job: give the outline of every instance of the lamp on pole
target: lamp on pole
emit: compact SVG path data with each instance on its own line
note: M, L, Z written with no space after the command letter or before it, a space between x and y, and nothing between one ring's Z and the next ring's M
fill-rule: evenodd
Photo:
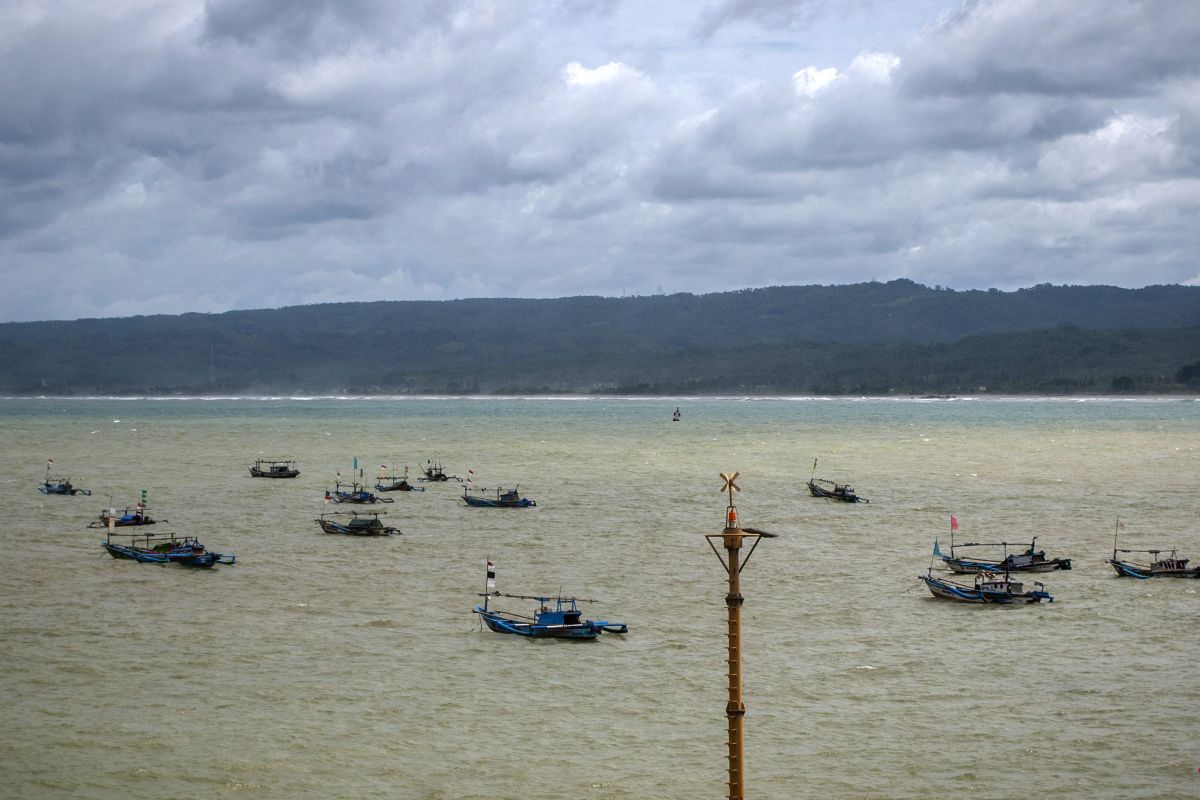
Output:
M762 538L775 538L775 534L752 528L744 528L740 526L732 495L741 489L736 483L739 473L720 473L723 483L722 491L729 493L723 532L716 534L706 534L706 540L726 570L728 577L728 591L726 596L728 653L728 700L726 708L728 740L728 772L729 800L744 800L744 723L745 707L742 700L741 641L741 607L744 599L740 592L740 574ZM753 539L753 543L744 559L739 562L739 552L745 539ZM720 538L727 556L723 557L712 540Z

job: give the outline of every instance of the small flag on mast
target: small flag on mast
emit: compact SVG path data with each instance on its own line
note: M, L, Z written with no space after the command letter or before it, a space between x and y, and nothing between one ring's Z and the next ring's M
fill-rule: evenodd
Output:
M486 563L486 591L489 593L496 591L496 575L494 563L489 560Z
M956 531L959 529L957 517L951 514L950 519L950 527L951 531Z

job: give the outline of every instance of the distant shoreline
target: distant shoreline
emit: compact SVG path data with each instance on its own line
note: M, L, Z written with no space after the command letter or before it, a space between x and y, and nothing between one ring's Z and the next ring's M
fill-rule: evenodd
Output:
M652 395L563 393L559 394L367 394L347 393L341 394L154 395L14 395L0 396L0 401L274 401L292 401L299 402L329 400L341 401L456 400L532 400L601 401L605 400L690 401L777 401L801 402L810 401L975 402L1002 401L1008 402L1043 401L1077 402L1084 401L1200 401L1200 393L1154 394L1137 395L1057 394L899 395L769 395L743 394L703 395Z

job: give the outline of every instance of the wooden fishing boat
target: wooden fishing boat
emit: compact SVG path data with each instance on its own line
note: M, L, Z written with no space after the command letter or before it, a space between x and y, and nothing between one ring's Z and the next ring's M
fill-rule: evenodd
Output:
M812 496L833 499L853 503L869 503L867 499L857 496L853 488L847 484L839 484L831 480L812 478L807 482L807 486Z
M79 488L72 485L69 478L47 476L44 482L41 486L37 487L39 492L49 495L67 495L71 496L78 495L90 496L92 494L91 490Z
M521 496L518 491L519 486L505 492L499 487L494 490L494 497L491 490L484 489L476 490L464 486L463 501L470 506L500 508L523 508L536 506L536 501Z
M113 558L130 559L143 563L174 564L190 567L208 568L218 564L233 565L236 561L236 555L210 552L193 536L180 536L165 533L127 534L116 534L110 531L102 545Z
M395 501L391 498L382 498L366 490L365 486L357 482L353 482L349 491L341 490L341 482L335 482L335 488L332 492L326 489L325 500L337 503L363 504L390 503Z
M91 490L75 487L67 477L50 476L53 460L48 460L46 472L42 485L36 487L40 493L48 495L66 495L71 496L78 495L91 496Z
M1168 551L1155 549L1143 550L1115 549L1110 563L1119 576L1146 579L1157 577L1200 578L1200 566L1188 567L1189 559L1177 557L1177 552L1174 548ZM1119 553L1143 553L1151 555L1151 564L1141 564L1117 558ZM1160 558L1164 552L1168 555Z
M577 603L595 601L572 597L552 596L534 596L506 594L495 591L495 566L489 561L487 567L486 591L480 594L484 599L484 604L475 606L473 610L487 627L494 632L526 637L575 640L594 640L602 633L624 634L629 630L627 624L610 622L606 620L584 620ZM489 608L489 601L493 596L536 601L537 605L533 617Z
M1022 583L1012 579L1008 574L1000 575L989 572L981 572L977 573L973 584L960 583L933 576L931 568L927 575L918 576L926 585L935 598L975 604L1006 604L1037 603L1043 600L1053 602L1053 597L1047 592L1041 582L1034 582L1035 589L1026 591Z
M840 484L832 480L815 477L818 459L814 458L812 474L806 485L813 497L827 498L852 503L869 503L867 499L859 497L849 484Z
M90 523L88 527L93 528L106 528L110 526L110 519L112 527L145 526L157 524L158 521L152 518L145 512L144 508L139 505L131 511L129 507L118 513L115 508L106 509L101 512L97 521Z
M422 474L417 480L429 482L445 482L451 480L462 482L464 478L454 475L447 475L444 470L443 466L439 463L427 459L427 465L421 468Z
M270 478L296 478L300 473L294 460L272 460L258 459L253 466L248 468L253 477Z
M1130 577L1140 579L1156 577L1200 578L1200 567L1188 567L1189 559L1179 559L1176 549L1150 549L1142 550L1118 549L1118 533L1124 526L1118 517L1114 532L1114 546L1112 558L1108 562L1114 569L1119 577ZM1142 553L1151 556L1151 563L1143 564L1118 558L1118 554L1128 554L1130 553Z
M398 528L387 526L378 518L383 512L328 512L322 514L315 520L325 533L358 536L382 536L402 533Z
M951 552L948 556L940 550L939 542L935 539L933 555L943 561L953 573L970 574L986 571L995 573L1006 572L1033 572L1037 573L1071 569L1071 560L1062 558L1046 559L1045 550L1035 550L1036 536L1027 544L1000 542L996 543L976 542L958 544L956 548L977 547L1003 547L1003 555L1002 559L971 559L958 557L952 531L951 540ZM1021 552L1008 554L1009 545L1027 548Z
M378 480L374 488L380 492L401 491L407 492L416 491L421 492L425 491L425 487L415 486L408 481L408 467L406 466L402 477L396 478L394 467L391 476L387 476L386 467L381 467Z

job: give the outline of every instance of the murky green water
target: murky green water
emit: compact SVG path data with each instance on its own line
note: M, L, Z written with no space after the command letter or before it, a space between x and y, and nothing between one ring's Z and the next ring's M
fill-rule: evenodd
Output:
M1200 797L1198 582L1120 580L1106 564L1118 514L1126 547L1173 546L1200 560L1200 401L1090 401L281 399L277 400L0 400L0 489L5 499L0 580L0 796L18 798L715 798L725 796L724 573L702 538L723 525L719 471L740 470L742 522L780 534L762 545L743 574L748 797L771 798L1002 796L1178 798ZM1043 576L1055 604L987 609L934 601L916 579L953 512L965 538L1029 540L1075 561L1075 570ZM361 540L325 535L314 524L324 490L356 455L368 469L435 459L486 486L519 483L536 510L466 508L454 483L396 496L387 518L403 536ZM480 630L470 611L490 557L504 592L570 592L602 600L589 611L631 625L631 634L582 644L525 641ZM112 560L86 525L107 503L130 504L145 487L161 529L199 535L211 549L238 554L238 565L201 572ZM810 498L803 488L817 456L820 476L851 480L870 505L849 506ZM45 497L35 492L48 457L93 497ZM303 474L291 482L251 479L245 467L257 457L296 458Z

